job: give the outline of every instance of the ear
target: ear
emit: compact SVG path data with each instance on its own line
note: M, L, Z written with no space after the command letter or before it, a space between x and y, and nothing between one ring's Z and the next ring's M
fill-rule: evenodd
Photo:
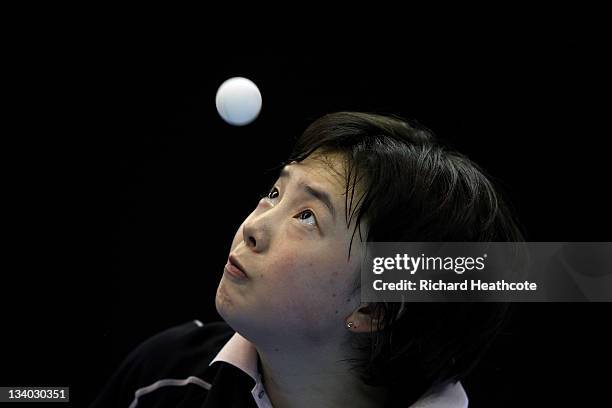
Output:
M382 316L374 316L374 309L372 303L364 303L357 308L353 313L346 318L347 328L350 331L354 333L367 333L378 330L378 325L379 321ZM349 322L352 323L351 327L347 327Z

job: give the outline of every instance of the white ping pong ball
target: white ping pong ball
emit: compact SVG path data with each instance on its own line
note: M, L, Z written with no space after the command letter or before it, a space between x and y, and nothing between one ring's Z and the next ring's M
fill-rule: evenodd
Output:
M217 92L216 97L216 107L219 114L227 123L236 126L241 126L249 124L256 119L260 112L262 104L262 99L261 94L257 86L249 79L242 77L233 77L222 83Z

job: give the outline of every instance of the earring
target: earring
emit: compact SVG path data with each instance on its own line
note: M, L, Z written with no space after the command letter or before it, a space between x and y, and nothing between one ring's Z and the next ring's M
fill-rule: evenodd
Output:
M354 323L352 322L347 322L347 328L349 328L349 329L354 327Z

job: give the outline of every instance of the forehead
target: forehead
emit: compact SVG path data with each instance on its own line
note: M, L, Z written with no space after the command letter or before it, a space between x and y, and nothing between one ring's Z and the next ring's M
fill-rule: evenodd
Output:
M281 174L286 174L293 180L300 183L307 183L313 186L319 187L331 195L334 200L344 197L345 193L345 165L344 158L341 154L335 153L330 153L324 154L316 152L300 162L292 162L284 167Z

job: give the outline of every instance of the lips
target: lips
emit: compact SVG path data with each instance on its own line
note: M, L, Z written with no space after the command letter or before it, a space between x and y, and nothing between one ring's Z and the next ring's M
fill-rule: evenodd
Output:
M231 255L230 255L228 259L228 263L227 266L228 272L232 273L234 275L238 276L243 275L244 278L248 278L248 274L246 273L244 268L241 264L236 258L235 256Z

